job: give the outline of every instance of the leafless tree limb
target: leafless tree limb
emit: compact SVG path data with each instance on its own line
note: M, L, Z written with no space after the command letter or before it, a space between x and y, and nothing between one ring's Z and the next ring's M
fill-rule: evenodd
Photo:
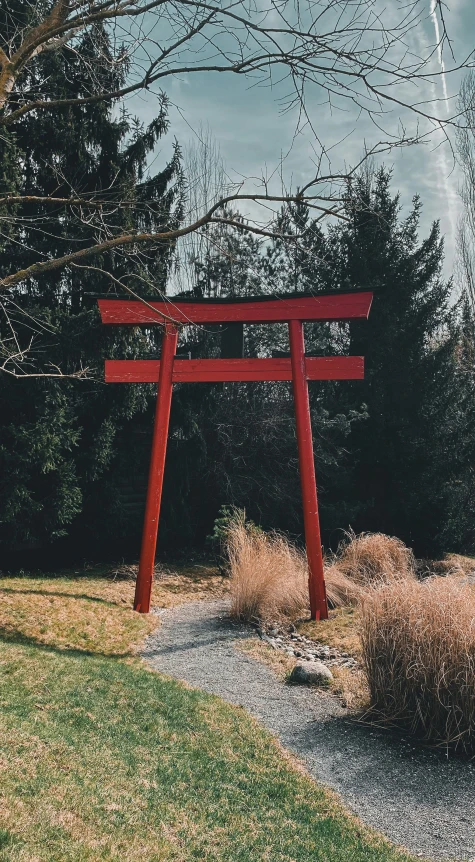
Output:
M179 226L170 227L164 212L163 229L125 231L114 226L114 213L131 207L137 212L157 214L155 201L118 199L114 188L91 194L72 187L68 196L60 166L55 166L59 191L48 196L18 194L15 190L2 189L0 200L0 233L13 237L10 242L22 244L24 227L48 235L55 217L59 225L63 212L73 214L79 227L89 227L89 240L77 239L78 247L69 252L41 258L0 278L2 296L18 286L37 281L41 276L91 261L108 252L136 258L193 236L205 237L208 226L221 224L265 238L275 236L275 207L305 201L320 218L345 218L344 206L347 182L361 166L361 162L339 172L332 169L329 146L315 126L314 113L317 93L331 110L342 110L345 105L369 118L382 140L365 151L363 158L429 140L434 131L447 137L449 127L463 128L462 110L439 116L437 102L423 97L421 87L440 76L473 64L475 54L457 61L446 29L444 0L433 0L430 13L438 15L439 41L416 52L412 38L428 17L427 0L394 0L389 11L371 0L237 0L31 0L20 23L9 20L3 38L0 32L0 134L10 135L29 116L37 117L73 106L81 108L100 102L112 105L134 93L151 91L182 75L191 81L202 74L245 78L251 86L275 87L283 111L297 110L296 136L304 126L314 134L315 172L296 193L282 178L280 194L266 177L258 182L259 193L246 193L243 183L230 191L228 183L199 209L190 201L188 215ZM63 51L84 65L84 89L77 98L63 98L40 72L48 54ZM110 52L101 53L101 62L112 74L102 79L92 63L81 54L80 45L86 35L94 39L102 26L109 35ZM262 220L243 219L230 208L246 204L261 208ZM453 56L451 70L434 64L446 45ZM415 119L416 129L407 133L403 120L408 113ZM23 352L11 341L18 362ZM130 294L131 288L120 278L120 287ZM298 237L279 237L295 244Z

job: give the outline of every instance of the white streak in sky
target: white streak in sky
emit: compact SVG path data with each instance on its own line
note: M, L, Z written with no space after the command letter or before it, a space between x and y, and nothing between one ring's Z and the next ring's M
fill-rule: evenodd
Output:
M439 63L441 70L441 75L443 92L446 109L449 110L448 95L446 82L445 65L443 59L439 23L437 15L437 0L431 0L430 11L430 16L432 20L434 28L437 48L437 54Z
M454 195L453 190L449 181L449 175L451 171L443 143L438 148L436 161L437 161L443 184L445 195L448 221L450 226L452 243L455 241L457 217L454 204ZM441 75L443 98L447 115L449 115L449 104L445 70L445 65L443 60L439 21L437 15L437 0L430 0L430 17L433 24L437 48L437 58L441 71ZM436 84L432 82L432 88L433 92L436 97Z

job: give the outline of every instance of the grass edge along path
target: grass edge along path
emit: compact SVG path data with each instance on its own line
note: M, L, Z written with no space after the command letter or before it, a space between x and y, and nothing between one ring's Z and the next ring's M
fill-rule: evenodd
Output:
M411 859L344 811L334 794L317 785L282 752L274 738L241 709L148 670L134 654L133 646L150 630L151 620L133 614L124 604L124 587L89 578L56 580L11 578L0 580L0 862L190 862L194 860L225 862L397 862ZM81 618L88 609L84 632Z

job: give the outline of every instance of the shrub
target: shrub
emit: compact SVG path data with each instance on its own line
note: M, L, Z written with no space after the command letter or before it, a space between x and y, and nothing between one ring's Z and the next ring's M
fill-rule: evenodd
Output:
M236 526L244 522L247 530L254 531L252 530L260 531L260 528L251 521L246 519L246 514L245 509L241 509L235 506L224 504L220 508L214 522L213 528L213 532L206 537L205 545L217 556L224 556L227 551L227 542L229 532Z
M305 554L293 546L280 534L267 534L246 525L245 521L241 520L230 528L227 535L227 547L231 580L232 614L246 620L262 619L291 618L296 617L308 611L308 582L307 563Z
M328 604L330 608L346 607L357 604L361 599L365 592L364 587L346 575L340 568L337 561L325 566L325 572L324 572Z
M424 581L396 581L369 592L362 604L362 644L364 665L371 696L372 709L384 719L401 724L415 734L431 742L453 747L467 752L475 750L475 594L472 587L455 578L430 578Z
M335 562L340 572L355 583L365 587L386 583L394 579L409 578L415 578L415 561L412 551L399 539L380 533L362 533L357 536L349 532L349 540L342 546L338 550Z

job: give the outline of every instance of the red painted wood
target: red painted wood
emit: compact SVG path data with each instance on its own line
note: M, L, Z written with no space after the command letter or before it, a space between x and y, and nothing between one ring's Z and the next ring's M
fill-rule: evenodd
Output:
M162 346L162 358L160 368L149 477L139 570L137 578L134 605L134 609L142 613L149 613L150 603L162 491L172 394L172 374L178 336L178 329L173 325L167 324L163 335Z
M273 358L271 359L218 359L174 360L172 382L263 381L291 381L292 375L291 358ZM305 357L305 372L307 380L327 380L364 379L364 358L357 356ZM159 379L160 360L105 360L105 382L110 383L122 382L126 383L155 382Z
M295 297L229 302L207 302L195 303L178 299L173 301L171 299L145 304L139 301L116 299L99 299L98 303L103 323L137 325L163 324L166 319L182 324L193 323L217 323L231 321L240 321L250 323L266 323L296 319L303 320L343 320L368 317L373 294L369 292L356 292L356 293Z
M312 619L328 619L328 614L319 521L311 424L307 381L303 325L301 321L291 320L289 324L293 390L294 396L301 485L306 546L309 572L309 594Z

